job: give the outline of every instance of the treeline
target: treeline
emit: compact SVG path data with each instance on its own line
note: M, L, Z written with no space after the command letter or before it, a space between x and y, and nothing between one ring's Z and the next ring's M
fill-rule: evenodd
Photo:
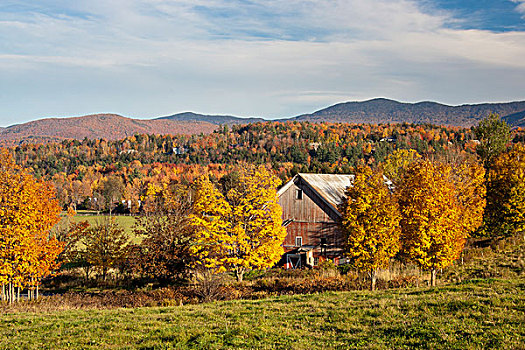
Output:
M14 148L13 153L18 164L24 167L33 169L35 176L52 180L57 190L60 203L64 208L69 206L109 211L114 208L108 205L108 187L117 188L121 201L119 211L136 212L141 205L140 200L146 193L148 186L177 181L190 182L202 174L209 173L214 178L219 178L241 164L265 165L271 168L283 182L299 172L334 173L352 173L356 166L363 165L376 166L396 149L413 149L422 155L442 159L454 158L466 154L474 154L476 145L475 137L470 129L440 127L431 125L391 124L382 125L293 122L285 123L267 122L240 126L224 127L209 135L174 136L168 135L137 135L118 141L95 140L71 141L35 145L27 144ZM515 138L520 139L521 131L517 131Z
M510 127L496 116L492 115L483 120L473 131L480 140L476 148L478 157L471 156L445 161L423 157L413 150L397 150L391 155L374 171L368 167L358 167L353 185L347 189L345 201L341 207L342 217L342 229L345 240L345 254L354 267L369 274L373 290L375 285L375 277L378 269L387 267L393 257L416 263L421 269L431 271L431 286L435 285L436 271L447 267L461 255L467 238L473 236L503 237L522 234L525 230L525 146L521 144L510 145ZM392 180L391 184L385 183L385 175Z
M57 173L64 172L68 174L78 172L81 177L88 167L102 168L108 173L128 166L135 161L145 164L161 163L178 164L197 164L205 166L211 164L232 164L243 161L253 164L273 164L292 163L303 171L320 172L345 173L352 167L362 162L369 164L381 162L394 149L414 149L421 154L443 153L451 149L472 151L472 145L468 142L473 138L470 129L443 127L430 125L392 124L376 125L360 124L292 122L286 123L267 122L244 125L226 126L209 135L135 135L119 141L93 140L75 140L44 144L25 144L15 148L17 162L22 166L33 168L37 176L51 176Z

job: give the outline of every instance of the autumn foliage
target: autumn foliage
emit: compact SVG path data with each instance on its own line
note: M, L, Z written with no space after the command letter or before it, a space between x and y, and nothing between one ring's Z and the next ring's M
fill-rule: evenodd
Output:
M59 220L59 214L61 210L55 197L55 192L49 183L37 180L27 171L16 165L7 150L1 150L0 155L0 283L2 287L2 297L12 302L19 296L20 289L28 288L31 292L38 288L42 279L52 273L58 266L56 261L63 248L63 244L55 238L50 236L50 230ZM15 287L18 291L15 296Z
M431 271L431 284L435 285L435 273L437 269L444 268L448 266L459 257L469 234L482 224L482 211L484 207L483 169L476 165L472 165L455 174L451 166L447 164L425 160L415 163L409 167L405 173L398 193L398 197L401 214L401 222L402 233L401 237L403 253L422 268Z
M197 180L193 214L191 216L191 224L195 232L196 243L192 250L198 255L201 266L219 271L234 271L238 280L242 280L245 272L251 269L257 269L270 267L278 261L283 252L281 245L287 231L282 227L281 210L277 199L276 188L280 181L264 167L246 169L239 172L236 184L223 196L207 177L203 177Z
M377 269L387 267L391 258L395 256L399 250L400 246L399 238L400 234L399 222L400 218L397 202L389 189L381 172L374 172L368 167L364 167L357 170L352 186L348 188L345 194L346 198L342 206L342 230L345 242L345 254L351 263L358 271L368 271L371 279L371 290L375 289L376 275Z
M487 208L485 218L485 230L488 235L498 235L507 236L525 231L525 146L521 144L516 144L510 151L502 153L496 157L491 165L488 173L487 192Z

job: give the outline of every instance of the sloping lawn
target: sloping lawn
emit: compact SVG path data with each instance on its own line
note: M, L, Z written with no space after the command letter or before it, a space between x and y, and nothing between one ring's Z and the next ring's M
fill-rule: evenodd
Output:
M480 280L432 289L406 289L371 292L346 292L291 296L252 301L236 301L174 307L106 310L74 310L49 313L13 313L0 316L0 349L167 349L192 348L215 349L312 349L340 348L394 349L476 349L487 348L510 349L525 349L525 277L509 280Z

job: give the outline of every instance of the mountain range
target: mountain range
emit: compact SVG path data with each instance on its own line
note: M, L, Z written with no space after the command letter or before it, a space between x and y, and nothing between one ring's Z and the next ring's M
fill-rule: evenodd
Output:
M15 125L0 129L0 145L11 145L26 142L40 142L90 138L120 139L137 133L158 134L186 134L209 133L216 129L218 125L232 125L267 121L267 119L254 117L246 118L224 115L206 115L189 112L185 112L153 119L133 119L114 114L99 114L80 117L60 118L47 118ZM275 120L279 122L294 121L360 123L426 123L447 126L469 127L475 125L482 119L491 113L497 113L513 127L525 127L525 101L497 103L469 104L454 106L431 102L405 103L378 97L369 101L340 103L309 114Z

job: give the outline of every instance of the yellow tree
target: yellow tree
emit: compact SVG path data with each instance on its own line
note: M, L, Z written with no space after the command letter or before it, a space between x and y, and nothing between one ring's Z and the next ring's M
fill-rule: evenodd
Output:
M231 228L231 224L226 221L231 212L231 207L223 196L211 182L208 176L201 176L195 180L194 184L195 190L195 196L193 206L193 212L190 216L190 227L193 231L194 239L194 243L191 248L191 252L196 256L196 264L201 267L217 272L224 272L228 268L225 260L229 254L229 249L232 239L230 236Z
M251 269L270 267L278 261L283 252L281 245L287 232L282 226L281 209L278 203L276 189L280 180L263 167L244 169L238 174L237 181L234 187L229 190L224 197L205 176L196 181L196 190L193 214L191 218L191 224L194 230L196 243L193 248L204 266L221 271L233 271L240 282L243 278L245 272Z
M510 151L503 153L496 157L491 165L488 173L487 192L487 206L485 214L485 231L491 234L508 236L516 233L525 232L525 146L517 143Z
M399 184L405 170L413 163L421 159L421 157L416 150L398 149L388 156L385 160L381 165L384 175L389 179L395 184Z
M483 224L483 217L486 206L486 195L485 170L483 166L475 161L467 160L453 166L453 180L456 191L456 195L460 209L463 214L460 221L458 222L469 235L475 232Z
M231 206L232 210L229 221L232 225L230 234L233 239L231 249L233 253L227 260L228 265L232 267L239 281L243 279L244 273L251 269L272 267L279 260L283 253L282 244L287 232L282 225L282 210L278 203L277 188L281 181L264 167L249 167L240 171L238 182L233 188L229 190L226 197Z
M400 217L396 200L385 183L383 175L379 172L373 173L369 167L362 167L357 170L352 186L345 191L346 197L341 209L342 217L341 227L345 243L345 254L353 266L360 271L368 271L371 283L371 290L375 290L376 280L376 274L378 269L387 267L391 258L399 251L399 244L400 230L399 223Z
M399 189L398 200L400 208L402 233L401 238L403 252L422 268L431 272L431 285L435 286L436 276L436 270L447 267L460 256L469 233L476 229L481 222L479 209L476 205L484 206L483 195L482 180L483 172L473 166L470 170L461 172L467 179L475 174L470 182L464 179L459 184L461 176L454 174L450 165L426 160L412 164L406 171ZM465 197L465 190L478 197L470 202Z
M34 191L32 196L36 201L33 211L35 215L34 220L34 225L31 230L31 240L32 248L31 248L29 269L26 277L28 280L26 284L29 288L29 296L32 300L33 297L38 298L38 289L41 283L42 278L49 276L60 267L58 257L64 249L64 243L58 240L55 236L50 233L51 229L58 223L61 209L57 200L53 200L55 192L52 186L48 183L35 181L32 186Z

